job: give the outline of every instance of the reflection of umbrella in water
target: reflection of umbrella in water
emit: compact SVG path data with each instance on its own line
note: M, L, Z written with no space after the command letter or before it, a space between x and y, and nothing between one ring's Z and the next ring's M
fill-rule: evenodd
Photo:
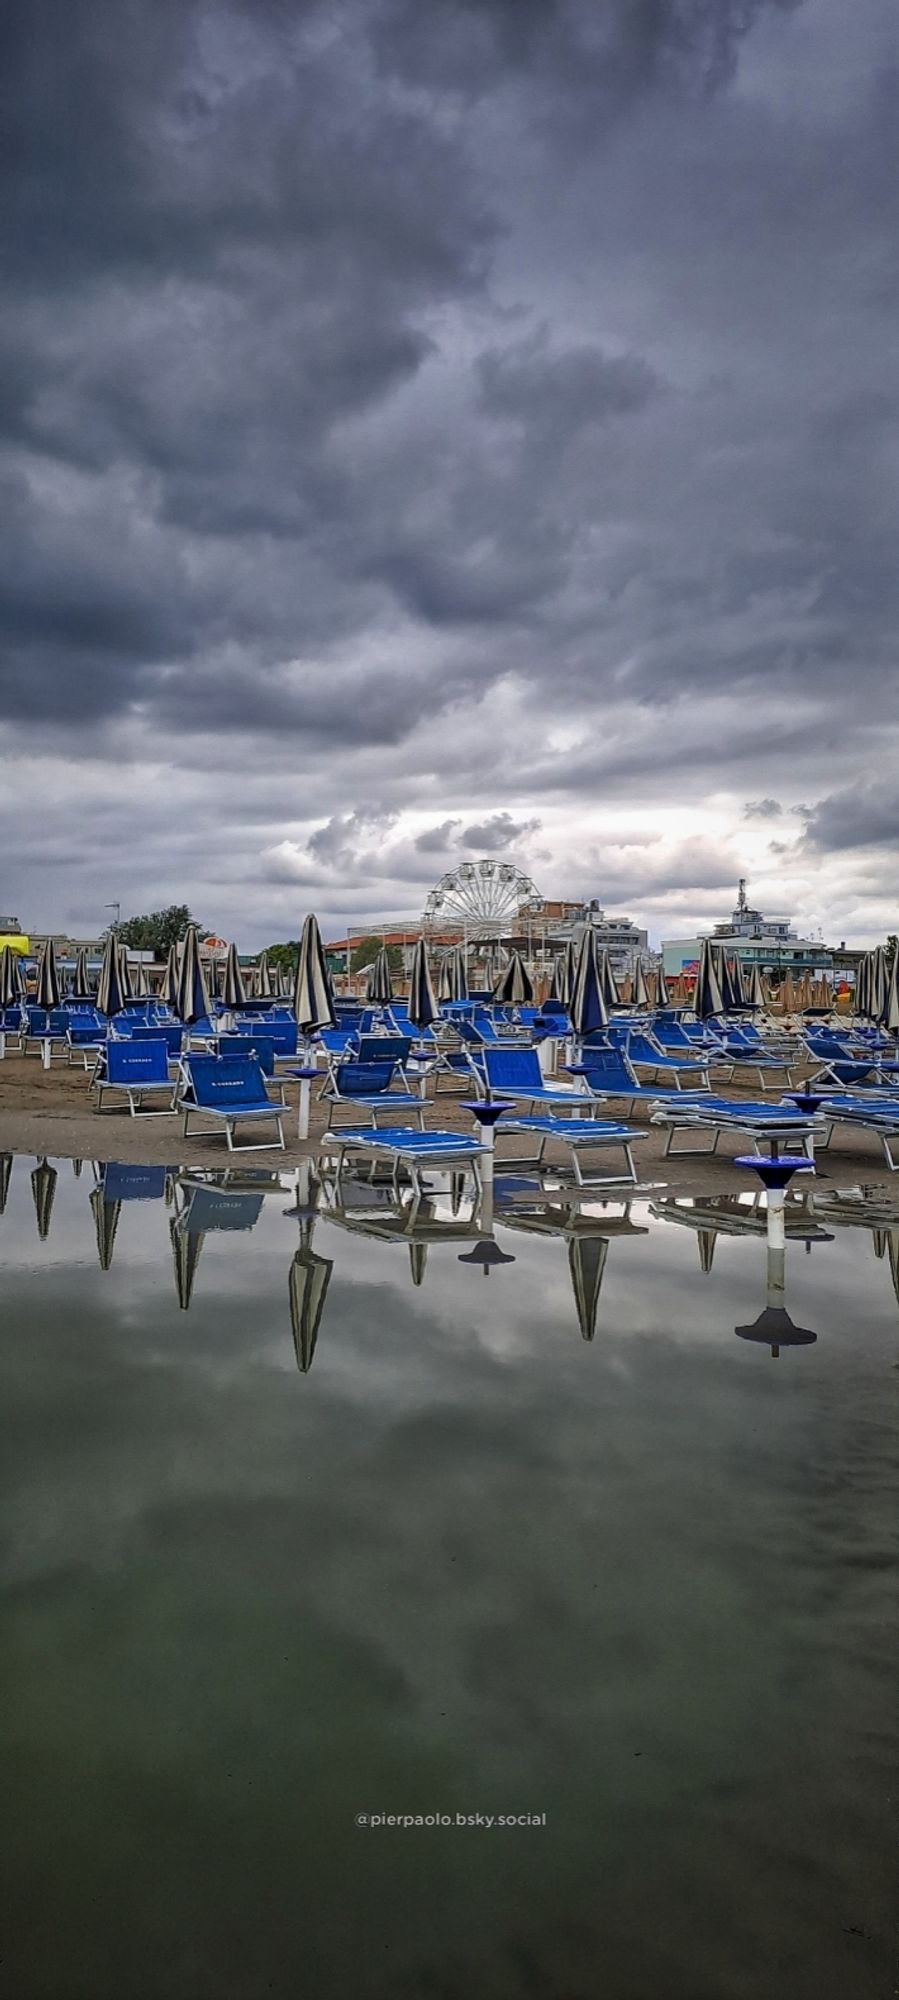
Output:
M42 1158L31 1172L31 1183L39 1237L42 1241L48 1239L50 1223L58 1176L57 1170L50 1166L46 1158Z
M170 1221L170 1232L173 1254L176 1288L179 1306L184 1312L190 1307L196 1272L205 1238L203 1234L186 1230L177 1217Z
M107 1271L111 1268L115 1239L121 1211L121 1201L110 1202L105 1199L102 1183L93 1189L89 1199L94 1218L99 1261L102 1270Z
M77 1157L72 1160L73 1173L76 1179L80 1179L83 1169L83 1160Z
M897 1302L899 1305L899 1229L891 1229L888 1233L888 1257L893 1287Z
M568 1260L581 1334L584 1341L592 1341L595 1335L597 1309L609 1248L609 1238L604 1236L571 1235L568 1245Z
M703 1228L696 1231L700 1268L704 1274L711 1273L717 1241L718 1232L712 1229Z
M0 1216L5 1213L11 1176L13 1160L13 1154L3 1153L0 1157Z
M428 1247L427 1241L412 1241L409 1244L410 1267L413 1284L420 1287L423 1283L427 1261Z
M289 1294L292 1331L298 1368L304 1373L309 1372L312 1364L327 1292L333 1268L333 1260L323 1258L306 1246L295 1253L289 1272Z

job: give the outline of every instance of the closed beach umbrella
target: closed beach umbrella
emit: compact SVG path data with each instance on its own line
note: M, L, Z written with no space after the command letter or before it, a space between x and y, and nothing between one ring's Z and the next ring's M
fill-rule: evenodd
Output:
M31 1173L31 1184L39 1237L42 1241L47 1239L58 1177L58 1171L50 1166L46 1158L42 1158Z
M631 999L632 1005L638 1008L644 1009L648 1007L650 1003L649 993L642 961L638 960L635 969Z
M140 959L135 962L131 978L133 997L148 998L150 994L150 988L147 970L144 960Z
M60 1005L60 985L53 939L49 937L42 950L38 968L35 996L35 1006L48 1010L56 1008Z
M109 1018L122 1010L126 996L123 988L121 976L120 954L114 932L109 932L106 937L98 984L97 1001L98 1010Z
M289 1298L291 1322L297 1365L301 1373L309 1372L312 1364L327 1292L333 1268L333 1260L325 1259L307 1247L297 1251L292 1262L289 1275Z
M408 1017L412 1025L419 1030L429 1028L437 1016L438 1008L432 982L424 938L418 937L414 948L409 982Z
M718 1238L718 1230L704 1228L697 1231L697 1240L700 1268L703 1273L707 1274L711 1272Z
M655 987L655 1003L657 1008L668 1008L671 1004L668 986L663 966L660 961L656 974Z
M533 1001L533 985L529 974L518 951L514 951L495 989L494 996L497 1002L514 1006L527 1005Z
M602 984L600 963L594 932L587 927L582 934L577 954L569 1013L574 1034L579 1040L608 1026L608 1010Z
M899 1036L899 949L895 949L893 954L889 970L883 1009L880 1016L880 1022L890 1033Z
M179 959L178 952L178 947L173 941L168 952L166 966L161 989L161 997L170 1008L174 1009L177 1004Z
M5 946L0 954L0 1007L5 1008L16 1006L21 997L21 971L18 955Z
M554 966L550 994L550 999L566 1009L570 1006L573 988L576 957L576 950L573 940L568 939Z
M224 971L221 996L225 1006L231 1009L242 1007L246 1000L246 992L238 957L236 945L233 941L229 946Z
M607 946L598 952L598 961L600 981L604 999L607 1010L620 1004L621 998L616 979L612 968Z
M382 945L373 961L368 968L366 982L366 996L369 1002L378 1006L388 1006L394 996L387 946Z
M305 918L300 945L293 1001L294 1011L300 1031L307 1035L335 1024L336 1013L332 988L319 927L316 918L310 914Z
M210 1002L200 957L197 927L191 924L184 935L175 1012L188 1027L208 1018Z
M468 1000L468 988L466 954L464 945L456 945L445 955L441 969L439 985L439 996L441 1001L462 1002Z
M888 977L885 946L877 946L872 954L871 967L870 1018L878 1024L882 1021L886 1004Z
M265 998L271 998L273 994L271 971L267 951L263 950L257 959L255 989L256 997Z
M752 967L747 1004L754 1012L764 1009L766 1003L760 968L757 962Z
M133 999L134 991L126 948L123 944L117 944L117 956L119 972L119 977L123 1000Z
M12 1170L13 1158L12 1153L2 1153L0 1157L0 1216L5 1213Z
M71 993L73 998L82 999L90 999L92 991L88 971L86 948L82 947L77 954Z
M715 954L709 939L705 938L702 943L693 999L693 1010L698 1021L722 1014L724 1006Z

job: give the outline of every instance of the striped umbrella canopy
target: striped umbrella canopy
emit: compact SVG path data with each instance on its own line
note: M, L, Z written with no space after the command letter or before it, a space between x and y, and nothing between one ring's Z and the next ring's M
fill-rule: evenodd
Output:
M517 950L513 952L494 990L494 998L498 1003L516 1006L532 1004L533 998L533 983L521 957Z
M715 956L719 987L722 1000L722 1011L727 1014L737 1011L742 1007L742 996L735 977L734 961L728 959L722 947L712 947Z
M430 1027L438 1014L438 1006L431 977L425 941L419 936L414 947L409 982L408 1017L412 1025L420 1031Z
M387 948L383 944L367 969L366 984L366 999L376 1006L388 1006L394 996L393 985Z
M870 1018L878 1024L882 1019L886 1001L888 974L885 945L876 947L872 955L871 968Z
M144 962L142 959L135 961L130 973L133 997L148 998L150 994L150 987L147 968Z
M663 965L660 961L656 974L655 985L655 1005L659 1008L668 1008L671 1004L670 994Z
M236 945L233 941L229 946L224 971L221 997L226 1007L234 1009L244 1005L246 998L246 992L238 957Z
M780 995L783 1012L790 1013L795 1009L796 1003L795 987L791 971L788 967L783 981Z
M607 946L603 948L597 954L600 981L604 999L607 1010L621 1004L621 997L619 989L612 967Z
M14 1007L21 1000L22 989L21 967L18 955L5 946L0 954L0 1007Z
M208 1018L210 1001L200 957L198 933L195 925L189 925L184 935L175 1009L178 1018L188 1026Z
M642 960L638 960L636 965L631 996L631 1004L638 1008L647 1008L650 1003L650 998Z
M49 937L42 950L39 962L35 995L35 1006L49 1010L60 1006L61 993L53 939Z
M42 1158L31 1172L31 1184L39 1237L41 1241L47 1240L58 1178L58 1171L50 1166L46 1158Z
M760 968L757 961L752 968L747 999L747 1006L754 1011L760 1011L766 1006L766 1002Z
M576 958L576 948L572 939L568 939L562 952L556 960L553 970L550 999L566 1009L570 1004L573 989Z
M705 938L702 942L693 998L693 1011L698 1021L722 1014L724 1010L724 1004L715 952L709 939Z
M257 959L255 978L255 992L257 998L273 998L272 978L267 950L263 950Z
M889 969L883 1008L879 1018L881 1024L892 1034L899 1036L899 947L893 953Z
M441 1001L462 1002L468 999L467 961L465 947L461 944L453 947L445 954L441 968L439 983L439 996Z
M88 969L86 948L82 947L78 950L71 989L71 997L79 999L88 999L92 997L92 991Z
M122 985L120 954L115 934L112 930L106 936L97 992L97 1006L99 1011L109 1017L121 1012L127 995Z
M608 1009L603 989L600 960L594 932L588 927L582 934L577 952L572 993L569 1008L571 1023L575 1035L579 1040L608 1026Z
M294 991L293 1006L299 1029L307 1035L320 1029L334 1026L336 1019L334 998L319 927L316 918L310 914L305 918L300 944Z
M134 997L134 991L126 948L123 944L117 944L117 953L119 976L123 999L130 999Z
M179 962L178 945L173 942L169 948L164 976L161 991L161 997L170 1008L175 1009L177 1002Z

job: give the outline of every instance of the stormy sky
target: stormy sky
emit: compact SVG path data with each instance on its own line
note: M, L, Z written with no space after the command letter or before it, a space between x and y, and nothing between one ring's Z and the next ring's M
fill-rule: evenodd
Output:
M648 922L654 940L720 917L742 872L762 907L860 943L897 928L897 543L899 19L890 0L366 0L15 0L3 10L5 277L0 331L1 915L93 935L117 898L125 914L175 900L248 948L296 932L311 907L330 931L392 914L414 918L441 873L484 852L511 858L549 895L587 894Z

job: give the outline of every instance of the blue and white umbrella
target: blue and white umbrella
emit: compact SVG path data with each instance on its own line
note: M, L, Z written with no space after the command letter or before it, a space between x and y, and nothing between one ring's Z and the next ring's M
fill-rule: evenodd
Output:
M601 987L606 1008L608 1010L621 1004L619 988L611 966L608 948L604 946L597 954L597 960Z
M608 1026L608 1009L603 988L601 965L594 932L589 927L583 931L577 951L572 992L569 1008L570 1019L574 1035L580 1040Z
M576 949L572 939L568 939L554 966L549 999L567 1010L570 1004L573 988L576 958Z
M77 954L71 989L71 997L83 1000L89 999L93 996L89 977L86 948L81 946Z
M367 970L366 983L366 997L369 1002L378 1007L388 1006L394 997L393 985L387 948L383 944Z
M714 954L723 1011L725 1015L741 1010L743 1005L742 992L737 983L733 961L729 961L723 948L713 946L712 950Z
M46 1010L59 1008L61 995L53 938L49 937L42 950L39 962L35 995L35 1005Z
M709 939L704 938L702 944L693 998L693 1012L699 1020L721 1015L725 1011L715 952Z
M514 950L508 963L494 990L494 998L498 1003L515 1006L530 1005L533 1001L534 989L530 976L519 953Z
M442 1002L465 1002L468 998L468 985L466 955L464 945L456 945L447 952L442 963L439 982L439 997Z
M890 963L883 1008L880 1017L880 1024L891 1034L899 1036L899 947L893 953Z
M221 998L228 1009L241 1008L246 1002L246 993L237 952L236 944L232 942L228 948L223 977Z
M660 960L656 975L655 1002L657 1008L670 1008L671 1002L667 981L663 965Z
M124 1000L133 999L134 991L128 959L127 950L124 944L117 944L117 954L120 986Z
M432 982L424 939L420 937L415 944L410 972L409 991L407 1013L411 1024L421 1032L430 1027L438 1014L438 1006Z
M188 1026L208 1019L210 1003L209 996L200 957L198 933L195 924L187 927L183 942L175 1011L179 1019Z
M642 960L638 960L636 965L631 996L631 1005L640 1009L647 1009L650 1004L649 992Z
M310 914L304 920L296 974L293 1003L295 1016L301 1033L307 1036L335 1024L336 1012L332 988L319 927L315 916Z
M173 942L169 949L161 991L161 997L168 1006L174 1010L177 1005L179 962L179 953L177 944Z
M23 988L20 955L6 945L0 953L0 1007L5 1008L16 1006L21 1001Z
M128 996L123 987L121 972L121 953L115 933L110 930L105 940L97 993L97 1006L99 1011L110 1018L121 1011Z
M758 962L754 962L752 969L747 1000L747 1006L754 1012L764 1010L766 1003L760 969Z
M259 956L256 966L255 985L255 996L261 998L273 998L273 988L271 972L267 951L263 950Z

